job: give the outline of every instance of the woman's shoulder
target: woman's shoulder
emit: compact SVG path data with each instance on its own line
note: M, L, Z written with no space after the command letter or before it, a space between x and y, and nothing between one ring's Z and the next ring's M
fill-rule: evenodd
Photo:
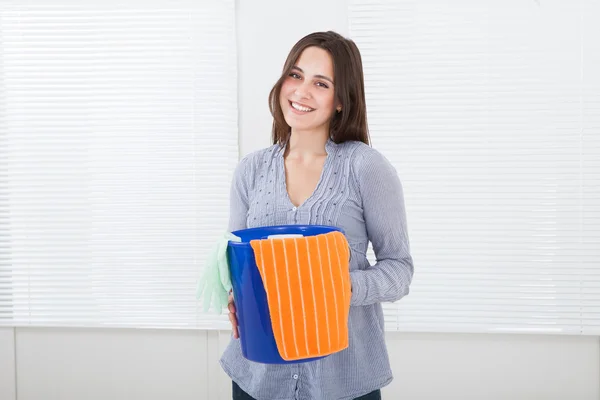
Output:
M338 146L341 152L349 157L354 171L361 173L365 172L365 169L369 170L382 168L387 169L391 167L393 168L391 164L384 154L369 145L359 141L348 141L340 144Z
M239 163L245 166L258 166L262 164L275 156L280 149L280 145L276 144L268 147L253 151L242 157Z
M401 184L399 175L395 167L386 157L383 153L367 144L360 142L345 143L341 151L348 151L350 166L350 175L360 194L363 198L368 197L382 188L401 188Z
M254 174L266 165L270 165L270 161L277 153L280 149L280 146L276 144L268 147L253 151L242 157L238 163L236 169L236 175L250 176Z
M355 141L339 144L340 151L348 157L350 165L350 176L360 190L371 185L374 181L385 185L400 180L396 169L383 153L376 149L362 142Z

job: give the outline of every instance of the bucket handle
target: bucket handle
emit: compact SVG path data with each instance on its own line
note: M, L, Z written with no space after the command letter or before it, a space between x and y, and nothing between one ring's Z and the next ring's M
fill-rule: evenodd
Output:
M276 234L274 235L270 235L266 238L269 239L279 239L296 238L300 238L305 237L301 234Z

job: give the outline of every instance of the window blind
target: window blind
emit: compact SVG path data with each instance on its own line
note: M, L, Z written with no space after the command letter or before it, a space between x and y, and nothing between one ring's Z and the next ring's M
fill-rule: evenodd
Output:
M369 122L373 143L397 168L404 186L410 238L415 262L415 275L410 296L396 303L385 306L386 329L404 331L600 334L600 74L600 53L596 42L600 34L600 4L592 1L466 1L352 0L349 9L350 34L363 53Z
M234 1L51 1L2 1L0 19L0 325L189 328L227 327L226 317L201 313L195 298L196 282L206 256L216 237L227 230L229 186L238 155L237 120L237 90Z

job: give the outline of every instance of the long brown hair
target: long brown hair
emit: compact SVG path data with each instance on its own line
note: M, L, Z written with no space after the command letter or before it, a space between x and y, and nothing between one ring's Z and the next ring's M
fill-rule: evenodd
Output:
M281 76L269 93L269 107L273 117L272 138L274 144L286 145L292 128L286 123L280 104L280 96L282 85L302 53L308 47L317 47L325 50L331 55L334 69L335 91L335 101L342 105L342 111L333 113L330 123L330 137L336 144L351 140L360 141L366 144L370 144L367 121L363 71L361 56L356 44L350 39L345 38L336 32L329 31L311 33L298 41L291 50L284 65Z

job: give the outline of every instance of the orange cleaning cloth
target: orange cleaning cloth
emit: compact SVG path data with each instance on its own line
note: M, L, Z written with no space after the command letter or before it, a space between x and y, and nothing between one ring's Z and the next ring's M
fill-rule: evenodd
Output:
M341 232L336 231L314 236L256 240L250 241L266 293L273 331L279 353L284 360L291 361L328 355L342 350L348 347L348 316L350 307L351 287L349 268L349 249L347 240Z

